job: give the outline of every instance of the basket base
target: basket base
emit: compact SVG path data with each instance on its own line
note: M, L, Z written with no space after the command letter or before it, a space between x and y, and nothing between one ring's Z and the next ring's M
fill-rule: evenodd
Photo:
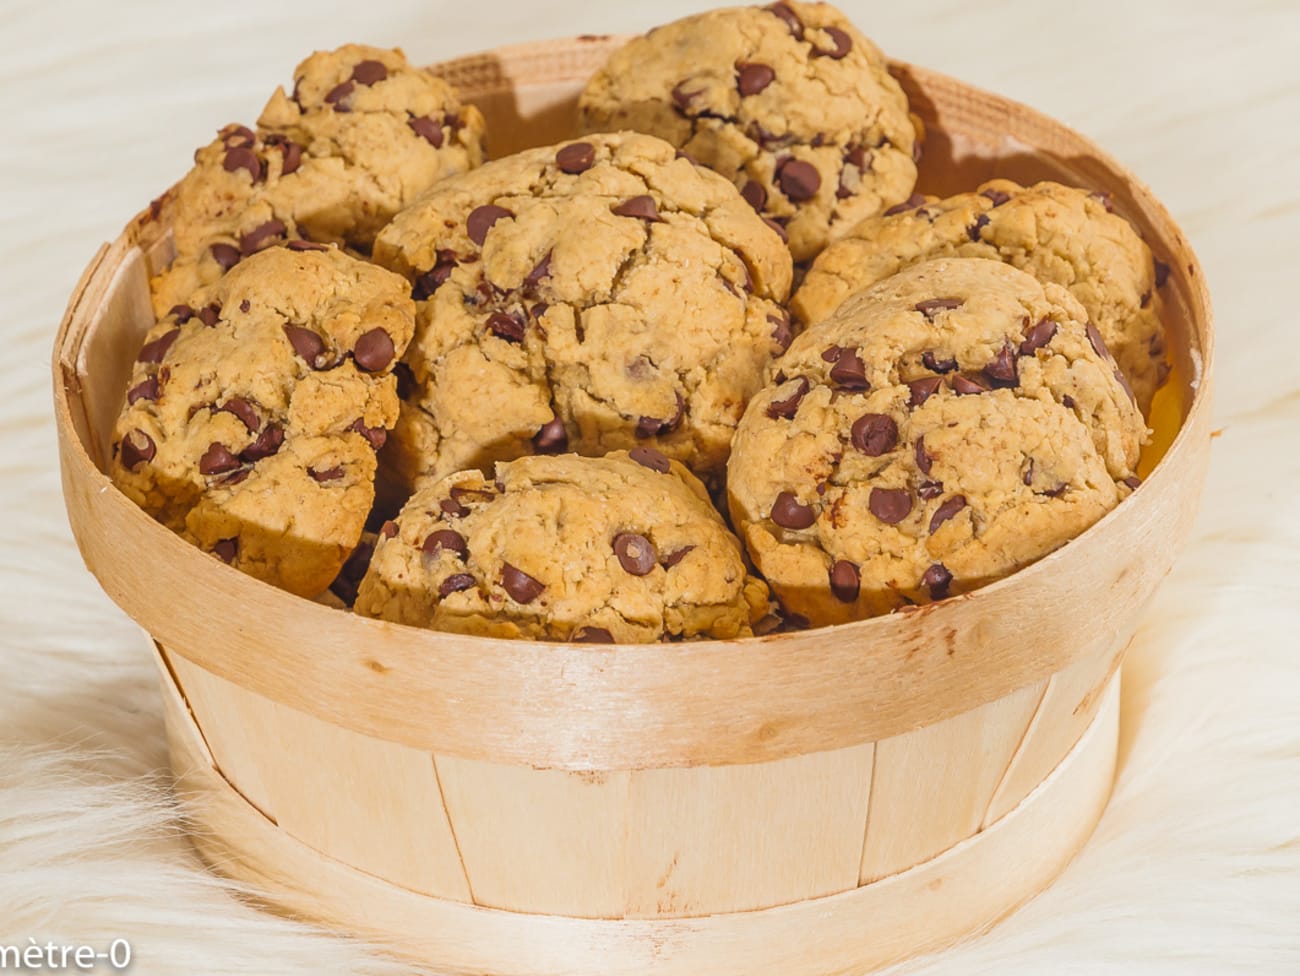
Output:
M992 925L1050 884L1089 837L1109 798L1115 768L1119 718L1119 675L1112 680L1094 722L1052 774L1020 804L988 828L929 861L851 891L764 910L692 918L653 920L585 919L509 912L438 899L406 890L324 856L284 833L229 785L216 767L178 689L163 673L167 728L178 792L196 828L191 837L203 860L219 873L257 887L269 908L385 944L393 951L452 973L505 976L746 976L767 972L796 976L860 973L943 947Z

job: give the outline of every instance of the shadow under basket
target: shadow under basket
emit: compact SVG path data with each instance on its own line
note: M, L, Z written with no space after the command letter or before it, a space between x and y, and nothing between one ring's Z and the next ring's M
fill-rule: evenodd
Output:
M105 475L108 441L141 336L152 323L147 276L171 259L166 196L98 253L78 284L56 343L54 385L66 507L85 560L111 597L149 632L160 664L173 766L200 853L216 871L254 885L275 909L363 936L450 973L543 976L823 974L859 972L945 945L990 925L1050 883L1089 836L1109 796L1116 761L1119 662L1147 603L1189 533L1209 458L1211 322L1202 273L1180 230L1146 187L1085 139L1034 111L914 66L893 65L928 133L920 189L949 194L998 174L1027 182L1047 177L1107 192L1172 271L1163 292L1173 373L1153 408L1143 486L1082 536L1023 571L966 596L853 624L738 641L610 647L495 640L429 632L354 616L291 596L241 574L169 533L119 493ZM436 66L487 114L495 155L573 135L576 93L619 39L586 38L505 49Z

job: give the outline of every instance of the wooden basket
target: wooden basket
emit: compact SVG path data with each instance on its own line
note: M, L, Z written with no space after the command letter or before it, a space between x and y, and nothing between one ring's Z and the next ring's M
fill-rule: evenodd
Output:
M165 197L98 253L78 284L56 343L55 398L67 511L86 562L111 597L151 635L161 667L174 769L195 824L194 843L216 871L256 884L278 909L373 938L454 974L687 975L855 973L943 945L992 923L1050 883L1089 835L1109 795L1116 753L1119 657L1193 522L1210 451L1210 308L1200 269L1181 232L1147 188L1089 142L1041 114L927 71L894 65L928 131L921 188L948 194L998 174L1027 182L1048 177L1108 191L1172 271L1165 293L1174 376L1153 410L1157 439L1144 461L1145 485L1081 537L1031 567L968 596L855 624L740 641L616 647L510 642L421 631L346 614L293 597L243 575L180 540L131 504L105 477L108 440L140 338L152 322L146 276L171 258ZM504 49L437 67L486 112L496 155L572 134L576 92L619 39L585 38Z

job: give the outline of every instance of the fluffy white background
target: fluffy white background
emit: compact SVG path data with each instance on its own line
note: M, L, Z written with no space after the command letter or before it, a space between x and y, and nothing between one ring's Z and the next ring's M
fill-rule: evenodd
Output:
M1054 888L985 938L905 968L925 976L1300 973L1300 503L1300 368L1296 351L1300 262L1300 8L1293 2L928 2L909 5L843 1L851 16L889 51L1024 100L1083 129L1147 179L1184 224L1207 267L1218 312L1217 438L1204 507L1191 543L1152 605L1125 668L1123 764L1114 799L1093 842ZM263 2L104 3L97 0L7 0L0 9L0 351L0 575L0 944L134 942L137 974L308 976L410 972L357 945L255 912L198 867L170 803L155 678L133 625L109 603L83 569L63 518L49 405L49 347L67 295L94 248L186 168L191 151L228 119L252 120L264 97L308 50L354 40L403 45L418 62L542 36L640 29L705 5L688 1L589 5L576 0L275 4Z

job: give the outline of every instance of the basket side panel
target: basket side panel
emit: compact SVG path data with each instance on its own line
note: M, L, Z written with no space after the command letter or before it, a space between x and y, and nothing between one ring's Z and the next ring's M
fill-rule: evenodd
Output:
M894 874L938 855L979 830L994 794L1023 739L1046 688L1046 681L1023 689L1004 698L931 726L877 742L870 810L861 857L860 880L863 884Z
M419 893L468 902L471 895L454 838L447 820L432 757L417 750L354 733L273 702L203 670L180 655L164 653L166 663L203 736L218 772L253 806L292 837L334 859Z
M752 765L642 770L633 772L629 804L627 913L629 917L671 917L747 911L814 898L855 888L858 880L858 865L870 791L874 745L870 744Z
M628 772L591 773L535 769L439 756L437 770L475 904L507 910L597 918L620 918L623 905L623 868Z
M983 823L985 827L1008 813L1045 779L1075 744L1092 722L1103 702L1104 693L1120 664L1121 654L1109 658L1082 658L1051 678L1023 741L1012 760L990 803Z

